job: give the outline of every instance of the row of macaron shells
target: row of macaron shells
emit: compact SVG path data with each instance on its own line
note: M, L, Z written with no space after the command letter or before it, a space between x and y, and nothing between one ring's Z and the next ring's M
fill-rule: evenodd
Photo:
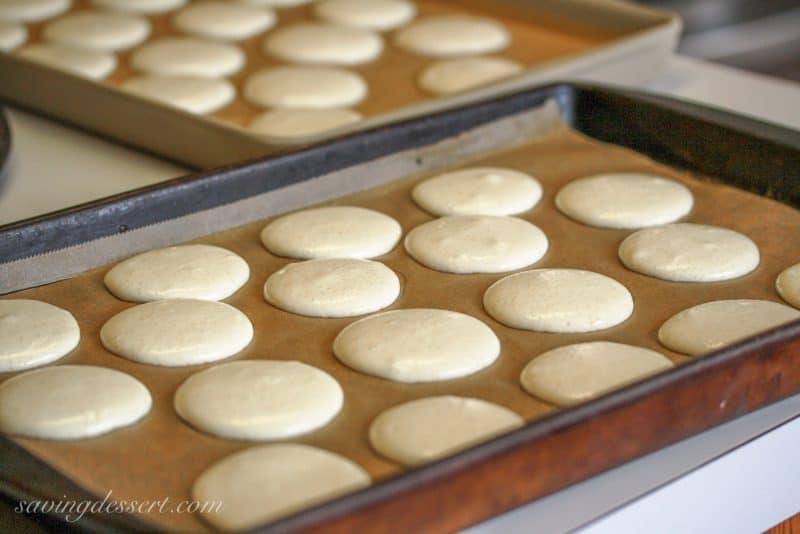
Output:
M116 296L129 301L157 301L126 310L108 321L100 336L111 351L142 363L173 366L206 363L237 353L249 343L253 331L248 318L228 305L186 299L222 300L237 291L250 277L247 262L231 252L214 246L192 245L152 251L129 259L114 267L106 276L106 284ZM280 218L263 229L262 242L275 255L312 260L290 264L270 276L263 289L266 300L279 308L302 315L322 317L346 317L373 313L391 305L401 292L397 275L382 263L360 259L383 255L395 246L401 235L400 225L390 217L364 208L335 207L306 210ZM414 188L416 202L432 213L445 216L413 229L406 237L406 250L422 264L432 268L455 273L502 272L526 267L542 257L548 246L545 235L531 223L509 215L530 209L541 197L541 187L532 177L506 169L477 168L448 173L426 181ZM399 310L365 318L346 328L335 341L334 352L347 365L367 373L402 382L443 380L473 373L493 363L500 349L493 332L477 319L443 310ZM491 285L483 298L488 313L507 326L537 331L569 333L601 330L625 321L633 311L633 299L624 285L599 273L570 269L534 269L506 277ZM578 180L561 190L556 202L566 213L575 208L576 189L592 200L591 208L571 213L575 218L601 226L627 226L624 221L599 221L605 204L644 189L662 188L655 204L635 202L643 217L638 224L660 224L654 217L679 218L691 209L691 194L679 184L653 175L599 175ZM720 301L695 307L708 309L717 325L713 338L704 338L702 330L688 334L681 313L666 323L659 333L662 343L675 350L697 356L728 342L719 327L731 307L744 311L730 316L730 335L742 336L780 323L797 317L792 308L765 301ZM757 251L751 241L726 229L680 224L655 227L661 257L674 258L663 236L665 230L700 232L698 260L703 260L708 250L707 231L722 242L731 237L733 244L714 255L714 264L697 264L708 272L695 270L682 280L697 281L698 272L708 280L739 277L758 265ZM438 325L442 333L455 332L457 364L430 353L429 366L397 365L403 355L374 353L375 341L360 343L374 327L380 332L393 331L392 337L412 340L418 323ZM214 328L208 328L205 350L185 350L156 342L143 352L138 340L160 335L161 328L192 317L195 324L228 324L233 335L214 337ZM50 362L69 352L78 343L78 330L73 318L53 317L50 332L68 331L61 346L36 354L31 350L3 360L5 371L14 371ZM781 296L798 306L798 266L787 269L776 281ZM671 261L669 271L660 272L658 263L650 271L621 256L633 269L662 278L680 280ZM538 395L556 404L570 404L584 400L530 387ZM724 254L744 256L744 268L733 271ZM642 230L623 241L621 252L632 239L641 241L649 230ZM195 278L192 271L216 275L213 283ZM691 242L679 241L683 254L692 257ZM492 183L490 195L478 193ZM492 213L488 215L459 215L464 212ZM695 339L694 345L671 340ZM615 192L605 198L599 188ZM749 314L742 328L742 313ZM755 249L756 262L749 261Z
M303 137L358 121L362 116L350 108L365 98L368 91L367 83L356 73L340 67L376 60L383 48L383 40L376 31L388 31L406 24L415 16L415 6L406 0L325 0L314 4L314 12L324 23L300 22L272 32L263 43L263 51L269 56L298 65L267 68L255 73L246 81L242 92L247 101L270 110L252 120L251 130L277 139ZM164 37L142 45L131 53L130 65L144 75L124 81L122 88L144 97L156 99L194 113L212 113L233 101L237 91L226 78L242 69L246 59L242 50L230 42L257 36L275 26L277 17L268 7L249 5L260 2L227 2L207 0L183 8L172 17L173 27L194 37ZM434 93L456 92L516 74L522 67L508 59L472 56L505 48L510 40L508 32L496 21L467 16L429 16L395 34L395 44L418 55L435 57L471 56L432 63L420 76L420 86ZM149 35L150 23L138 14L94 10L75 12L48 24L42 33L47 43L23 48L19 55L94 79L104 79L117 67L113 51L131 48L143 42ZM125 11L162 11L180 8L184 2L155 2L127 3L99 0L97 5ZM8 35L6 49L21 45L26 33L21 25L6 25L0 35Z
M561 212L589 226L640 230L628 236L619 246L619 258L628 269L673 282L713 282L735 279L752 272L761 263L758 248L748 237L729 229L690 223L673 223L692 211L693 194L680 183L658 176L626 173L591 176L573 181L560 191L555 201ZM501 273L529 267L543 257L550 244L541 229L515 215L535 207L541 196L541 185L532 177L510 169L472 168L445 174L422 182L411 192L418 205L439 218L412 229L405 238L405 250L421 264L435 270L452 273ZM602 330L624 322L633 312L633 297L621 283L599 273L573 269L537 269L510 275L492 284L484 294L484 308L493 318L510 327L543 332L574 333ZM266 247L276 255L300 258L319 258L321 249L331 256L376 257L389 251L400 237L400 226L384 215L356 208L338 207L308 210L283 217L265 228L261 237ZM659 333L660 342L674 351L694 356L709 352L739 339L798 317L796 310L774 301L728 300L701 304L666 322ZM301 315L344 316L373 312L392 304L398 292L398 283L383 265L352 265L352 278L370 278L371 284L364 286L363 306L356 314L340 308L344 295L331 296L328 308L317 299L309 308L309 294L331 294L331 287L310 287L306 296L286 289L335 268L333 264L342 260L314 261L290 264L270 277L265 286L265 299L281 308ZM789 303L800 308L799 266L788 268L776 280L777 292ZM331 241L359 226L375 229L351 249L331 249ZM399 376L399 370L376 370L376 354L360 358L373 364L360 370L388 378L409 382L431 379L422 375ZM355 368L363 365L338 350L336 355ZM571 400L540 394L544 399L567 405ZM291 227L307 229L305 237L288 232Z
M264 288L265 299L282 309L303 315L327 317L347 317L375 312L392 304L400 293L398 277L381 263L343 259L377 257L391 250L401 237L400 224L385 215L361 208L337 207L302 211L276 220L261 232L264 245L278 256L308 259L327 257L325 261L294 263L271 275ZM759 264L758 247L743 235L724 229L692 224L664 225L687 214L693 204L690 191L676 182L648 175L620 174L583 178L564 187L555 200L563 212L590 225L610 227L657 226L631 235L620 245L620 258L630 269L672 281L708 282L736 278L753 270ZM531 209L541 197L541 186L529 175L507 169L476 168L449 173L427 180L413 189L414 198L424 209L442 217L411 230L404 243L411 256L427 267L452 273L496 273L522 269L538 261L548 249L547 237L535 225L511 215ZM632 312L632 298L623 285L602 275L577 270L551 269L518 273L494 283L486 293L486 310L501 322L513 327L548 332L581 332L603 329L623 322ZM133 302L188 296L169 287L191 279L186 272L187 265L216 264L221 285L208 292L189 295L209 300L222 300L231 294L249 278L248 264L227 250L197 246L155 251L127 260L113 269L107 278L108 287L119 297ZM531 308L543 302L543 293L567 307L575 305L575 296L569 293L570 286L593 296L575 315L560 309L556 323L544 311ZM138 271L150 272L146 262L163 262L156 289L149 292L141 290L150 282L136 279ZM322 279L327 272L334 272L350 295L334 295L336 288L309 285L309 280ZM778 291L791 303L797 303L792 288L792 268L778 278ZM540 294L540 298L504 306L502 294ZM620 199L633 195L633 208L619 209ZM672 348L695 355L717 347L711 346L695 351ZM203 355L181 364L204 363ZM6 371L25 367L7 363ZM327 303L318 295L329 295ZM362 288L353 282L366 281ZM150 361L170 365L176 362Z
M535 262L544 252L541 246L543 235L528 222L508 216L530 209L537 203L541 195L541 188L535 180L523 174L505 169L469 169L461 172L447 174L421 183L414 191L414 198L422 207L434 214L445 216L411 231L406 240L407 249L415 231L442 221L457 221L468 222L483 221L507 223L513 221L532 227L538 252L529 258L529 264ZM309 384L316 392L316 401L305 412L316 414L297 427L297 433L307 432L325 424L337 413L341 405L342 393L333 379L321 371L297 362L237 362L214 367L190 377L175 396L176 410L187 420L199 428L223 436L242 439L277 439L288 437L280 428L261 427L260 434L242 434L241 428L231 429L219 424L225 418L203 410L192 410L192 406L209 405L201 399L191 400L194 391L202 391L203 382L218 380L228 374L252 377L256 382L258 377L275 373L274 366L290 366L291 370L276 371L296 375L299 382ZM415 456L409 443L404 447L400 436L409 435L402 423L418 424L419 420L408 416L412 413L417 414L425 411L425 404L437 405L435 411L450 419L457 418L464 413L466 403L472 403L470 413L477 411L485 415L485 436L520 425L521 421L516 415L501 407L473 399L460 399L449 397L436 397L428 399L421 399L390 410L376 420L371 433L372 442L380 452L405 464L418 463L432 458ZM347 260L340 257L291 264L270 277L265 287L265 297L275 305L293 312L321 316L348 315L342 310L331 309L308 309L303 297L280 291L287 286L285 278L297 269L310 269L318 274L344 268L351 277L384 281L366 290L365 296L383 295L351 315L357 315L380 309L392 303L399 293L399 285L391 270L379 263L362 260ZM337 339L337 345L347 347L347 337L355 337L356 352L359 348L358 338L363 336L356 331L371 321L384 321L379 330L405 325L403 321L387 320L393 314L408 314L410 329L404 332L396 330L390 337L413 338L415 320L411 314L428 314L422 319L426 324L442 320L443 329L452 332L454 328L459 331L452 337L467 339L467 344L457 349L469 359L471 349L473 360L455 376L472 373L492 363L499 353L499 344L489 328L475 318L440 310L398 310L365 318L347 327ZM575 189L590 193L594 206L603 207L603 197L596 188L608 189L608 181L618 181L635 194L637 188L666 188L659 197L659 205L646 207L641 211L649 216L659 212L664 213L664 198L672 207L672 215L664 215L674 220L686 214L691 207L691 196L688 192L688 203L681 185L655 177L634 175L592 177L574 182L562 190L556 202L564 212L584 222L601 226L624 227L631 223L597 220L597 216L602 210L569 213L575 206ZM315 219L330 222L332 213L322 213L318 209L295 213L275 221L266 227L261 237L268 249L279 255L304 258L315 256L312 243L299 244L294 237L282 240L281 235L286 236L286 229L300 222L305 231ZM360 250L334 251L333 256L347 255L361 257L373 257L382 255L392 249L400 237L400 225L384 215L359 208L322 208L322 210L341 210L334 219L347 221L347 211L355 209L356 224L350 225L351 229L370 225L370 217L386 227L372 235L384 236L383 243L367 240L358 241ZM592 344L584 344L579 350L597 353L602 359L613 353L629 362L637 376L624 377L624 382L664 368L669 362L653 352L620 345L612 346L601 342ZM554 358L569 357L570 347L564 347L534 359L523 372L522 379L524 386L547 399L547 388L553 377L546 374ZM220 254L229 262L223 279L229 284L212 295L202 295L206 298L221 299L231 294L247 280L248 270L245 262L228 251L206 247L211 250L194 250L198 255L208 260L209 255ZM454 377L444 369L444 375L407 376L387 374L385 369L359 367L359 363L380 361L374 354L359 358L341 354L335 349L336 353L345 363L365 372L400 381L440 380ZM135 262L143 260L141 256L123 262L109 272L106 281L112 291L125 300L149 300L157 295L164 296L160 288L156 295L126 294L122 288L131 286L115 283L115 278L124 280L127 276L113 276L128 269L127 278L136 271ZM799 305L797 281L800 276L800 269L795 267L786 271L779 280L779 289L786 299ZM568 404L586 399L565 397L562 391L549 400L561 404ZM250 333L240 336L245 346L253 332L245 316L239 322L240 328ZM210 322L216 322L215 313L221 313L222 308L211 310L214 305L227 306L219 303L207 303L211 307L199 314L209 317ZM446 439L439 446L438 453L443 454L457 448L458 444ZM148 254L182 254L180 247ZM120 315L149 306L163 305L168 300L132 308ZM162 317L143 329L147 332L158 323L170 324ZM526 273L518 273L496 283L492 287L502 286L503 280L511 280ZM474 266L461 267L454 272L475 272ZM638 225L661 224L661 220L640 221ZM305 299L321 288L306 288ZM541 329L539 325L512 325L520 328ZM521 267L503 265L498 270L513 270ZM490 233L502 236L506 233L494 227ZM188 301L193 309L198 309L202 302ZM461 437L466 442L473 442L475 434ZM491 215L459 215L465 211L471 213L479 212ZM126 355L119 347L108 346L112 351ZM643 359L650 359L651 365L637 366ZM441 190L455 192L448 200ZM528 273L554 272L559 270L535 270ZM490 310L488 305L486 310L503 322L507 322ZM611 326L595 324L592 330ZM371 342L360 343L361 347L376 345ZM480 195L481 190L492 190L491 194ZM72 366L62 366L63 372L68 372ZM603 276L581 271L581 275ZM323 236L323 240L330 244L330 236ZM386 429L390 429L394 436L386 436ZM620 384L606 384L607 389ZM430 421L432 428L436 428L436 421ZM183 247L184 253L194 247ZM327 395L319 394L328 387ZM304 235L320 235L307 231ZM797 317L787 315L785 321ZM143 361L132 354L126 356ZM144 408L144 403L139 401L140 410ZM175 266L174 262L166 261L168 265ZM171 301L175 304L187 301ZM147 362L164 364L169 362ZM225 411L232 407L221 407Z

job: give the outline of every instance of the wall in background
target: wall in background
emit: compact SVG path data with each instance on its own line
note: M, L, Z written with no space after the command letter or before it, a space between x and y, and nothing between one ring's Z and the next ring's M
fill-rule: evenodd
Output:
M800 0L641 0L642 3L678 12L684 18L685 30L679 49L683 54L800 82Z

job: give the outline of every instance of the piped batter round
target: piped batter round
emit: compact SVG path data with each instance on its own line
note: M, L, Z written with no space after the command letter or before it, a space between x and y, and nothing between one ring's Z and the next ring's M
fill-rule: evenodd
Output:
M402 230L398 222L385 214L365 208L348 206L333 206L303 210L283 216L269 223L261 233L261 239L267 250L279 256L303 259L326 258L373 258L387 253L394 248L401 236Z
M313 0L240 0L238 2L259 7L282 8L290 8L310 3Z
M413 19L416 13L416 8L413 3L405 0L323 0L314 3L314 14L318 17L331 23L346 26L379 31L387 31L401 26Z
M622 323L632 314L634 307L633 299L629 291L620 282L601 274L579 269L536 269L508 276L492 284L485 293L483 299L485 309L493 318L506 325L514 328L544 332L565 333L579 333L606 329Z
M364 318L348 326L339 333L334 342L333 349L336 357L346 365L358 371L398 382L408 383L441 381L470 375L490 366L498 357L500 350L499 340L487 325L474 317L457 312L439 309L404 309L384 312Z
M217 529L238 531L252 528L310 506L365 487L371 483L370 477L361 467L344 457L328 451L307 445L286 443L253 447L226 457L211 466L198 477L192 488L192 497L199 502L221 502L225 505L219 508L207 507L202 509L203 517Z
M417 399L391 408L381 413L372 423L369 430L369 437L372 447L381 454L404 465L413 466L433 461L522 426L524 422L520 416L505 407L479 399L447 395Z
M0 20L8 22L21 22L28 23L41 21L55 16L66 11L71 7L71 0L3 0L0 4Z
M20 24L6 22L0 21L0 51L5 52L9 52L24 44L27 39L27 32L24 26Z
M43 29L43 37L47 40L63 45L102 51L115 51L130 48L144 41L150 33L150 24L145 18L133 15L120 13L85 10L72 13L49 24Z
M419 84L422 89L435 94L450 94L468 90L505 79L520 73L523 69L523 65L515 61L499 57L467 57L441 60L431 64L422 71L419 77Z
M326 67L279 66L260 70L248 78L245 83L243 93L246 99L252 103L262 107L317 109L342 107L354 105L364 99L367 94L367 84L358 74L341 68Z
M422 56L442 57L489 53L501 50L509 45L511 38L506 28L500 23L487 18L457 14L447 14L445 15L435 15L422 18L399 30L395 35L395 44L401 48Z
M276 15L269 9L253 7L242 3L207 0L200 2L192 3L174 15L172 22L176 29L188 33L207 38L234 41L250 38L267 30L276 23Z
M670 368L674 364L667 358L658 352L641 347L605 341L594 341L569 345L550 350L534 358L523 370L520 378L523 388L536 397L560 406L569 406L582 403L629 384Z
M79 326L72 314L68 311L44 302L26 299L0 299L0 372L12 372L50 363L66 355L78 345L80 338Z
M117 63L116 57L111 53L65 46L54 43L44 43L23 47L16 52L19 56L27 60L42 64L48 67L82 77L94 80L102 80L111 74L116 67Z
M511 169L496 167L469 167L461 170L448 172L431 177L417 184L412 191L412 198L423 209L436 216L451 215L483 215L504 216L518 214L532 209L541 199L542 191L540 183L528 174Z
M660 279L678 282L712 282L739 278L753 271L758 267L760 259L759 251L754 242L744 235L729 229L706 225L687 223L676 223L637 231L625 239L619 247L619 256L623 264L631 270Z
M776 279L776 288L781 297L788 303L797 308L800 308L800 262L784 270Z
M131 257L119 263L109 270L104 279L105 285L114 295L121 299L134 302L143 302L166 299L188 299L221 300L230 296L240 288L249 278L249 266L241 257L227 249L210 245L194 244L169 247L150 251Z
M536 226L522 219L510 217L455 215L440 218L423 224L411 230L405 238L405 248L414 259L431 269L459 274L470 273L492 273L505 272L529 266L542 258L548 249L548 241L544 233Z
M137 422L149 412L151 405L151 397L146 387L130 375L108 368L84 365L62 365L29 371L11 378L0 384L0 432L35 438L61 440L73 440L94 437Z
M555 202L559 210L573 219L588 225L607 228L624 229L635 229L671 223L685 216L691 211L693 204L693 196L689 189L676 181L654 175L637 173L610 173L585 177L572 181L558 192Z
M296 314L315 317L347 317L376 312L392 304L400 294L400 283L396 273L381 263L367 260L343 258L328 258L291 263L271 275L264 286L264 296L267 301L277 307Z
M713 301L693 306L674 315L663 324L658 332L659 341L669 349L692 356L699 356L723 348L743 339L786 323L800 319L800 311L780 303L764 300L735 299Z
M301 63L344 65L356 65L369 62L377 58L383 50L383 41L379 35L371 31L315 22L301 22L278 29L267 36L263 44L264 53L285 61Z
M245 53L238 47L230 44L188 37L163 37L147 43L134 51L130 58L130 64L137 71L149 74L165 76L185 76L226 77L239 71L245 63Z
M272 440L292 437L310 432L326 425L341 409L343 402L343 392L337 381L324 371L297 361L249 360L221 364L192 375L178 389L174 398L174 407L179 416L201 431L230 439L247 440Z
M220 109L232 102L236 95L236 90L228 80L195 76L140 76L127 79L121 86L122 89L135 95L175 107L187 112L195 114L204 114L211 113Z
M117 11L147 14L155 14L168 12L176 9L186 4L188 0L91 0L96 6L111 9Z
M361 113L348 109L274 109L258 115L248 126L249 130L274 142L295 142L355 123L362 119Z
M192 299L171 299L151 302L129 308L115 315L104 324L100 333L102 343L111 352L140 363L173 367L205 363L227 358L239 352L249 344L253 336L253 327L249 320L242 312L224 303Z

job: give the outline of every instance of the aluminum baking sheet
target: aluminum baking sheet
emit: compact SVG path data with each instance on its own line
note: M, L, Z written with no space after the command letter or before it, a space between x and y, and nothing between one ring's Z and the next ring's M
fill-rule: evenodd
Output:
M439 13L470 13L495 18L506 24L513 38L508 49L497 54L524 63L528 68L518 76L474 90L445 97L433 97L422 92L415 83L420 70L432 61L403 51L391 44L391 35L386 35L386 52L374 62L352 68L366 79L371 89L367 100L355 107L367 117L362 122L309 139L302 143L334 137L472 102L496 95L505 94L553 79L579 75L590 70L604 80L616 82L640 82L658 73L675 48L681 25L676 15L617 0L538 0L534 2L470 0L451 2L439 0L417 0L420 16ZM129 52L122 52L115 72L103 83L87 81L0 53L0 98L162 156L201 168L217 167L281 150L285 147L253 136L242 129L260 110L240 98L209 117L198 117L124 93L114 88L133 74L127 63ZM246 77L262 67L278 64L260 52L261 36L241 43L249 58L245 68L230 79L240 89ZM309 6L279 11L279 25L312 18ZM175 34L167 15L152 16L153 36ZM42 23L30 26L31 42L39 41ZM76 0L75 9L87 8L88 0Z

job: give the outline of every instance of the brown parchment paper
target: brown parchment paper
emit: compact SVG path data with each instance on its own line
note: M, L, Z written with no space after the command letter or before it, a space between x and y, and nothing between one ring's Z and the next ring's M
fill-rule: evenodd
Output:
M515 60L526 66L532 66L598 47L620 37L619 33L611 33L579 26L569 26L537 15L535 3L523 9L499 11L492 9L492 2L473 0L451 1L415 0L418 10L417 17L449 13L465 13L489 17L503 23L511 34L511 44L507 49L493 54ZM405 51L393 45L392 32L384 32L385 50L379 58L367 64L345 67L362 75L369 87L368 97L354 108L367 117L376 115L428 99L434 96L419 89L417 83L418 73L435 59L421 57ZM245 126L257 115L265 110L247 102L241 95L245 80L251 75L262 68L287 64L265 54L261 46L265 36L279 28L301 21L320 20L315 17L310 5L275 10L278 19L276 25L266 33L247 39L230 43L242 48L246 55L246 65L241 71L228 78L237 88L237 98L230 104L209 116L229 123ZM177 11L147 17L152 25L152 32L145 43L164 36L186 36L172 27L171 19ZM116 88L130 77L138 74L129 67L129 58L135 48L117 53L118 68L103 82ZM43 29L49 21L28 25L29 43L41 42ZM70 12L93 8L89 0L75 0Z
M400 473L402 468L372 452L366 435L371 420L383 410L409 400L432 395L449 394L477 397L507 406L532 422L555 408L525 393L518 384L518 376L528 360L548 349L579 341L608 340L638 345L661 351L678 363L687 359L660 346L655 333L665 319L687 307L714 299L759 298L780 301L773 284L780 270L800 260L800 212L786 205L666 167L626 149L596 142L567 129L540 140L469 163L509 167L534 174L543 184L544 195L538 207L520 216L542 227L551 242L550 252L534 267L568 267L588 269L611 276L629 288L635 300L634 316L619 326L599 332L572 335L537 333L512 329L498 323L484 312L481 301L484 290L503 275L457 275L432 271L411 260L401 245L380 259L402 276L403 292L391 309L418 307L446 308L470 314L486 322L502 340L502 354L494 365L469 377L430 384L404 385L354 372L335 360L330 347L337 333L354 319L311 319L281 311L265 303L261 290L267 277L291 260L272 256L258 241L263 221L195 240L229 248L244 257L251 267L250 281L227 302L246 313L256 328L252 344L232 359L297 359L319 367L337 378L345 392L344 410L325 428L290 441L318 446L345 455L360 464L377 480ZM192 481L212 463L254 444L208 436L181 422L172 409L172 395L185 378L209 365L180 368L164 368L134 363L107 352L98 341L103 322L133 304L115 299L102 285L108 265L69 280L13 294L7 297L40 299L72 311L81 325L82 340L78 348L56 364L94 364L122 370L141 380L153 395L153 409L140 423L99 438L73 442L60 442L14 438L19 444L97 496L112 491L114 499L143 501L168 497L173 504L189 498ZM693 191L696 204L687 221L719 225L745 233L757 243L763 257L756 272L734 281L707 284L671 283L627 271L616 258L617 246L631 232L592 228L570 220L555 209L553 199L559 188L570 180L589 174L612 171L652 172L677 179ZM334 202L373 208L399 219L405 232L433 218L412 203L408 190L421 176L414 176ZM143 518L167 530L195 530L208 527L195 515L153 512Z

